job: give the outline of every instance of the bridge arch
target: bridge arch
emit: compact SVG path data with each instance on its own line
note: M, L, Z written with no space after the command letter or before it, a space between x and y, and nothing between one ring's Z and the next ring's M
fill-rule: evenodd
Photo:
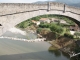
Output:
M49 11L48 8L47 4L10 4L12 3L8 4L9 3L5 4L7 3L1 3L0 6L1 10L0 11L1 12L0 15L0 24L2 24L2 27L0 29L0 35L1 35L7 31L9 29L13 27L19 23L26 20L31 18L34 17L41 15L50 14L54 14L67 16L77 20L79 23L80 21L80 9L78 8L72 7L65 5L65 6L64 8L64 4L60 3L54 3L56 2L52 3L51 3L49 7ZM64 9L65 7L65 11Z

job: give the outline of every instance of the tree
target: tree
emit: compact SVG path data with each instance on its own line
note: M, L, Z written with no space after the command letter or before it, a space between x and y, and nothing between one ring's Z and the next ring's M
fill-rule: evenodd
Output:
M55 24L51 24L50 29L51 31L56 33L56 40L63 31L63 28L62 27Z

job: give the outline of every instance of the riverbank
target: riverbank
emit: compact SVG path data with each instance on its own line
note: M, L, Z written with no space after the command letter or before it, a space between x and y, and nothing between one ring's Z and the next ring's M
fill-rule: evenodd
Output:
M47 41L54 47L55 45L56 49L68 54L69 57L72 53L73 51L74 53L76 46L76 42L75 44L74 40L64 37L60 38L58 39L60 40Z
M69 45L73 44L74 42L71 38L70 40L67 38L65 38L65 36L63 40L58 39L60 40L55 40L49 41L50 44L58 48L59 49L60 49ZM66 41L64 41L66 40L64 39L69 40L70 41Z
M58 43L54 40L52 41L48 41L51 45L56 47L58 49L62 48L57 44Z

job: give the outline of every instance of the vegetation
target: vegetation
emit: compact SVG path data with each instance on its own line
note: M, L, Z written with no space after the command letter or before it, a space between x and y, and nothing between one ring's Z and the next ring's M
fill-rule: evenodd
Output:
M54 15L56 14L52 15L54 14L51 14L47 15L42 15L39 17L51 18L56 18L60 20L64 20L63 19L68 23L71 25L74 25L73 19L69 17L61 15Z
M39 27L44 28L49 28L50 27L50 23L41 23L39 26Z
M39 21L41 18L50 18L48 19L54 18L59 19L59 22L57 23L51 22L53 23L47 23L41 22L40 25L35 29L37 29L37 33L40 33L44 31L54 32L56 34L56 38L58 38L58 37L63 35L70 38L73 38L72 34L71 36L68 28L69 27L64 24L60 24L60 20L65 20L69 25L73 25L75 23L71 20L73 19L65 16L59 15L54 15L50 14L48 15L43 15L35 17L32 18L20 23L20 24L17 25L17 27L22 28L24 28L22 29L29 27L27 26L32 26L33 24L31 20ZM65 28L65 26L66 26L66 27ZM46 29L45 30L45 28L46 28ZM66 34L67 33L69 34ZM76 35L76 34L75 33L75 35Z
M56 40L58 38L63 31L63 28L62 27L58 25L52 24L50 27L50 29L51 31L56 33Z
M39 25L38 32L41 32L41 29L46 28L48 28L45 30L49 29L47 30L54 32L56 34L56 38L58 38L58 35L59 37L62 33L64 35L63 31L65 30L62 26L55 23L42 23Z
M56 15L50 14L48 15L43 15L31 18L25 21L24 21L17 25L17 27L22 28L26 28L28 26L32 25L31 19L32 20L34 20L39 21L41 17L42 18L50 18L48 19L52 18L56 18L60 20L64 19L68 24L69 22L69 25L74 25L74 22L72 20L74 19L64 16L60 15Z
M63 28L60 26L55 24L51 24L50 28L52 32L57 32L55 33L61 34L63 32Z
M65 37L73 39L73 35L69 34L70 33L65 33L64 36Z
M72 21L73 19L68 17L70 17L62 16L62 15L53 15L53 14L49 14L49 15L41 15L41 16L34 17L23 22L22 22L16 26L20 28L23 28L24 29L24 28L27 28L28 26L30 26L34 24L32 22L31 20L39 21L41 18L49 18L50 20L51 18L56 18L56 19L59 19L59 22L57 23L52 22L52 23L43 23L42 21L38 27L38 28L36 28L37 29L37 33L43 32L41 32L47 30L48 31L48 30L56 33L56 38L58 38L58 36L62 35L61 36L63 35L69 37L69 38L73 38L73 36L69 34L70 33L68 27L65 27L66 26L65 24L60 24L60 20L65 20L69 25L73 25L75 23ZM65 34L65 33L68 33L68 34ZM45 28L47 28L45 29ZM47 30L47 29L49 29ZM77 36L77 35L75 34ZM44 28L44 29L43 28Z
M43 28L38 28L37 31L37 33L40 33L42 29Z
M74 38L80 39L80 32L76 32L75 31L74 36L77 36Z
M29 20L24 21L17 25L15 26L21 28L25 28L32 25L33 23L32 24L31 19L27 19Z

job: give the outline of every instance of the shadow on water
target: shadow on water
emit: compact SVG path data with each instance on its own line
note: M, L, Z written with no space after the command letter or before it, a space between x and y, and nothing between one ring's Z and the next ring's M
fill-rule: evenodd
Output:
M70 59L70 58L69 54L65 53L66 52L62 52L62 55L65 56L65 57Z
M69 59L70 59L70 56L66 53L61 51L55 47L54 46L50 46L48 50L49 52L53 54L57 57L60 57L62 55Z
M73 57L69 60L80 60L80 55L77 56Z
M45 58L44 52L45 54L44 50L43 52L38 52L28 53L16 54L8 55L4 55L0 56L0 60L44 60L48 60L46 56L46 59ZM43 55L41 56L38 55L40 54L43 53ZM43 59L43 57L44 57L44 58Z
M57 57L61 56L61 51L57 50L56 47L50 46L48 50L49 52L53 54Z
M26 53L17 54L5 55L0 56L0 60L64 60L63 58L61 58L53 57L52 55L48 55L46 52L48 51L40 51L42 52L38 52ZM66 59L65 60L69 60L70 59ZM58 54L58 56L59 56L59 55Z
M59 50L55 47L54 46L50 46L48 50L49 52L53 54L57 57L60 57L62 55L68 59L71 60L80 60L80 55L79 55L75 57L70 58L69 54L66 53Z

